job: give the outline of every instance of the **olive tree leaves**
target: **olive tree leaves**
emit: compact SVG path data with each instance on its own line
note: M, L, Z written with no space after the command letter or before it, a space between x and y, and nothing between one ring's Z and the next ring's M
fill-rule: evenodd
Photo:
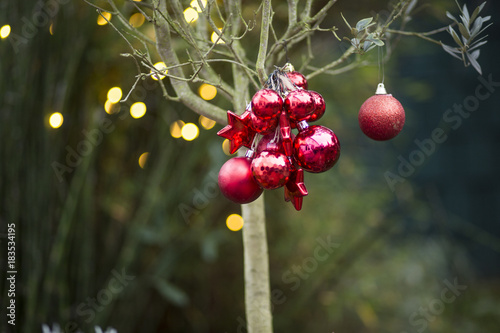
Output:
M373 17L365 18L361 20L356 23L355 27L351 26L342 14L341 15L344 21L350 30L351 34L353 38L344 37L344 39L351 43L351 45L355 47L357 53L363 54L369 51L377 46L383 46L384 42L380 39L381 37L380 33L376 31L372 32L369 31L369 28L377 24L373 21Z
M487 35L479 37L485 30L493 24L493 22L483 27L484 23L490 20L492 16L481 17L479 15L486 3L485 1L480 5L470 14L466 5L461 8L457 1L457 4L461 12L460 21L450 13L446 12L447 17L454 21L458 28L459 35L451 25L449 25L447 31L452 37L457 46L453 47L442 43L443 50L456 58L463 61L465 66L471 65L482 75L481 67L478 61L480 54L479 48L487 43Z

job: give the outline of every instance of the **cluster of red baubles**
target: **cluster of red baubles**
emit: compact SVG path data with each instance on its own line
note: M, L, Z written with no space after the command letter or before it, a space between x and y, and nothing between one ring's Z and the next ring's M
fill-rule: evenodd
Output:
M228 125L218 132L219 136L226 138L230 141L230 153L234 153L242 146L249 148L245 157L230 158L221 168L218 179L221 191L229 199L238 203L250 203L261 195L264 189L270 190L284 187L286 201L291 201L297 211L301 209L303 197L308 194L304 182L304 171L318 173L330 170L340 157L340 144L334 132L326 127L318 125L309 126L308 122L316 121L324 114L326 105L324 99L319 93L307 90L307 81L303 75L295 71L286 71L286 67L275 70L270 76L263 89L256 92L244 113L240 115L228 111ZM292 133L292 128L298 130L297 134Z

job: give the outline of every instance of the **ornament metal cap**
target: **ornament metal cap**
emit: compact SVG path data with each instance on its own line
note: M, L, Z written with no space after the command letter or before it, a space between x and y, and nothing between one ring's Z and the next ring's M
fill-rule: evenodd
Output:
M297 123L297 129L298 127L299 131L301 131L309 127L309 125L306 120L302 120Z
M245 157L248 158L253 159L253 158L255 154L254 150L250 149L245 153Z
M387 94L387 92L383 83L379 83L377 87L377 89L375 93L377 95Z

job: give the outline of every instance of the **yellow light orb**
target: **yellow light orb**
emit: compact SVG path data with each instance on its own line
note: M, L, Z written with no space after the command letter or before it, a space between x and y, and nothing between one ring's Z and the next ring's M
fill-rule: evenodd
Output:
M130 113L132 117L136 119L140 118L144 116L147 110L147 109L146 105L142 102L137 102L133 104L132 104L130 108Z
M195 22L198 18L199 16L197 10L193 8L189 7L184 10L184 17L186 21L186 22L191 23Z
M205 84L205 83L201 85L199 89L199 95L205 100L212 100L217 94L217 88L209 84Z
M218 40L218 37L219 39L218 33L217 33L214 31L211 36L211 39L212 43L222 44L226 44L225 43L222 39L222 38ZM218 28L219 31L222 31L222 28Z
M191 0L190 6L196 10L198 12L202 12L205 7L206 7L207 1L208 0L201 0L202 6L201 8L199 5L198 0L193 0L192 2Z
M62 114L58 112L56 112L51 114L49 119L49 123L52 128L58 128L62 126L64 120Z
M215 121L201 115L199 118L199 122L202 127L207 130L208 130L214 127L216 123Z
M188 123L184 125L181 130L181 135L183 139L187 141L191 141L197 138L199 134L199 128L193 123Z
M244 224L243 218L238 214L232 214L227 217L226 222L227 227L232 231L237 231L241 230Z
M173 122L170 127L170 133L172 137L176 138L180 138L182 135L181 130L182 132L182 129L185 124L182 120L178 120L174 122Z
M115 104L108 100L107 99L104 105L104 110L105 108L106 113L111 114L117 113L118 112L120 108L119 105Z
M168 72L167 67L165 63L163 62L158 62L153 65L155 69L156 69L165 73L166 75ZM151 76L154 80L162 79L161 80L165 78L165 75L159 74L155 74ZM153 73L153 70L151 70L150 73Z
M49 31L50 35L54 35L54 23L52 22L49 27Z
M122 96L122 92L121 88L118 87L114 87L110 89L107 94L107 98L111 103L115 103L119 102Z
M229 156L233 155L230 152L230 141L227 139L225 139L222 144L222 149L225 155Z
M97 22L98 25L102 26L108 24L108 21L111 20L112 14L108 12L101 12L102 16L100 15L98 15Z
M138 28L143 25L145 21L145 17L144 16L142 13L134 13L129 19L129 24L136 28Z
M141 168L144 169L144 167L147 161L149 154L149 152L143 152L145 153L141 154L138 160L138 163Z
M8 37L10 35L11 29L10 25L5 25L0 28L0 38L4 39Z

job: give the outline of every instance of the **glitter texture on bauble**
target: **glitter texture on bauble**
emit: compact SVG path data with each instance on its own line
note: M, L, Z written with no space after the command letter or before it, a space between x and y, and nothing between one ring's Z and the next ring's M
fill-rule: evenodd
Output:
M405 113L403 107L399 101L390 94L387 93L382 82L378 87L375 95L367 99L361 106L358 116L359 125L364 134L374 140L383 141L391 139L398 135L405 123Z

